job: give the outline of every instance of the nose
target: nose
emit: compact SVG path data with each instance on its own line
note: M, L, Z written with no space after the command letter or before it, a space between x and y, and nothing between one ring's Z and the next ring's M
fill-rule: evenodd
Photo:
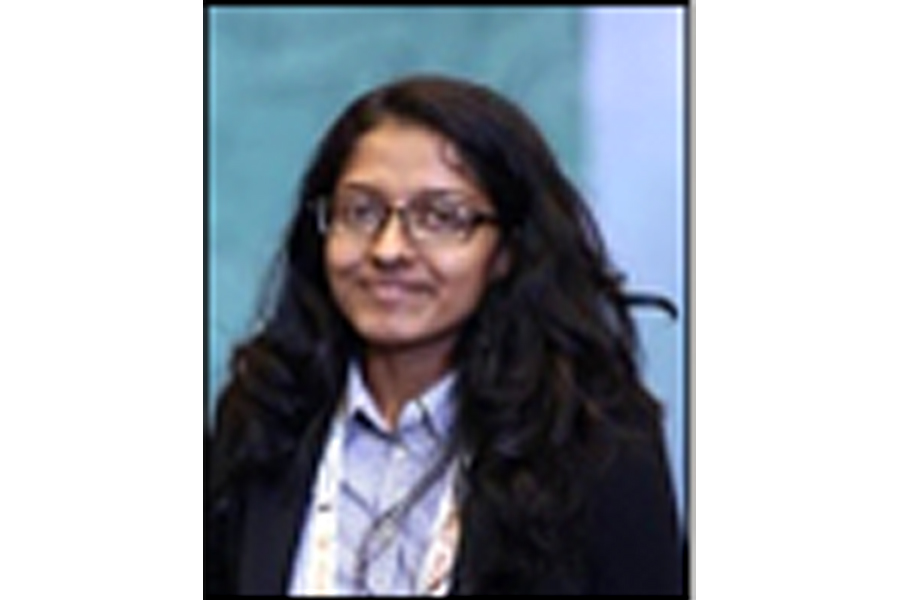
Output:
M412 250L402 212L392 211L387 217L380 230L376 232L371 242L370 253L377 262L384 264L397 262L410 257Z

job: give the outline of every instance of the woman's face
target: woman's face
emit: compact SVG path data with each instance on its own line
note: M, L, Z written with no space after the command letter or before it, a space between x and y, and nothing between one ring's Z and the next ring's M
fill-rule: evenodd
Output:
M500 230L490 222L474 227L469 236L442 242L412 239L399 213L392 212L382 226L368 235L331 225L326 242L326 271L333 295L338 305L358 333L371 347L385 349L431 348L449 352L463 324L477 307L489 283L505 271L507 260L499 245ZM410 199L440 198L482 213L495 213L491 203L473 181L464 175L459 158L450 142L441 135L419 125L387 119L359 139L336 186L331 205L354 205L346 199L395 208L409 205ZM364 215L367 211L363 208L351 213Z

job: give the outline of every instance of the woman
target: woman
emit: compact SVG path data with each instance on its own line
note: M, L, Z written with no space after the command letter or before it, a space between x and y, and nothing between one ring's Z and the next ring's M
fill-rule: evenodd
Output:
M301 184L298 209L289 229L273 305L260 332L234 351L230 379L218 406L206 516L206 592L273 594L601 594L682 592L681 540L661 435L659 406L639 379L631 305L583 200L563 173L537 129L516 106L483 86L443 77L419 75L390 83L357 98L326 133Z

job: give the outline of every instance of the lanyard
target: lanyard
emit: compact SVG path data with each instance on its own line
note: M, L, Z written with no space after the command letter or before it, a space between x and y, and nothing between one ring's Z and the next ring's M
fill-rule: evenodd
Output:
M332 428L315 484L302 564L303 593L313 595L335 595L337 574L338 503L343 463L343 453L346 426L340 410ZM453 562L459 537L459 517L454 495L455 464L451 471L450 483L443 492L422 566L417 578L417 592L422 595L446 595L449 590Z

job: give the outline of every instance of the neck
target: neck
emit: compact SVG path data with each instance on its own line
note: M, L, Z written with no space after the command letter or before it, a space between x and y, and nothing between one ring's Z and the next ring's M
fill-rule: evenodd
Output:
M370 348L365 353L363 373L366 384L386 422L393 431L396 426L405 403L419 396L450 371L450 352L431 349L411 349L405 350Z

